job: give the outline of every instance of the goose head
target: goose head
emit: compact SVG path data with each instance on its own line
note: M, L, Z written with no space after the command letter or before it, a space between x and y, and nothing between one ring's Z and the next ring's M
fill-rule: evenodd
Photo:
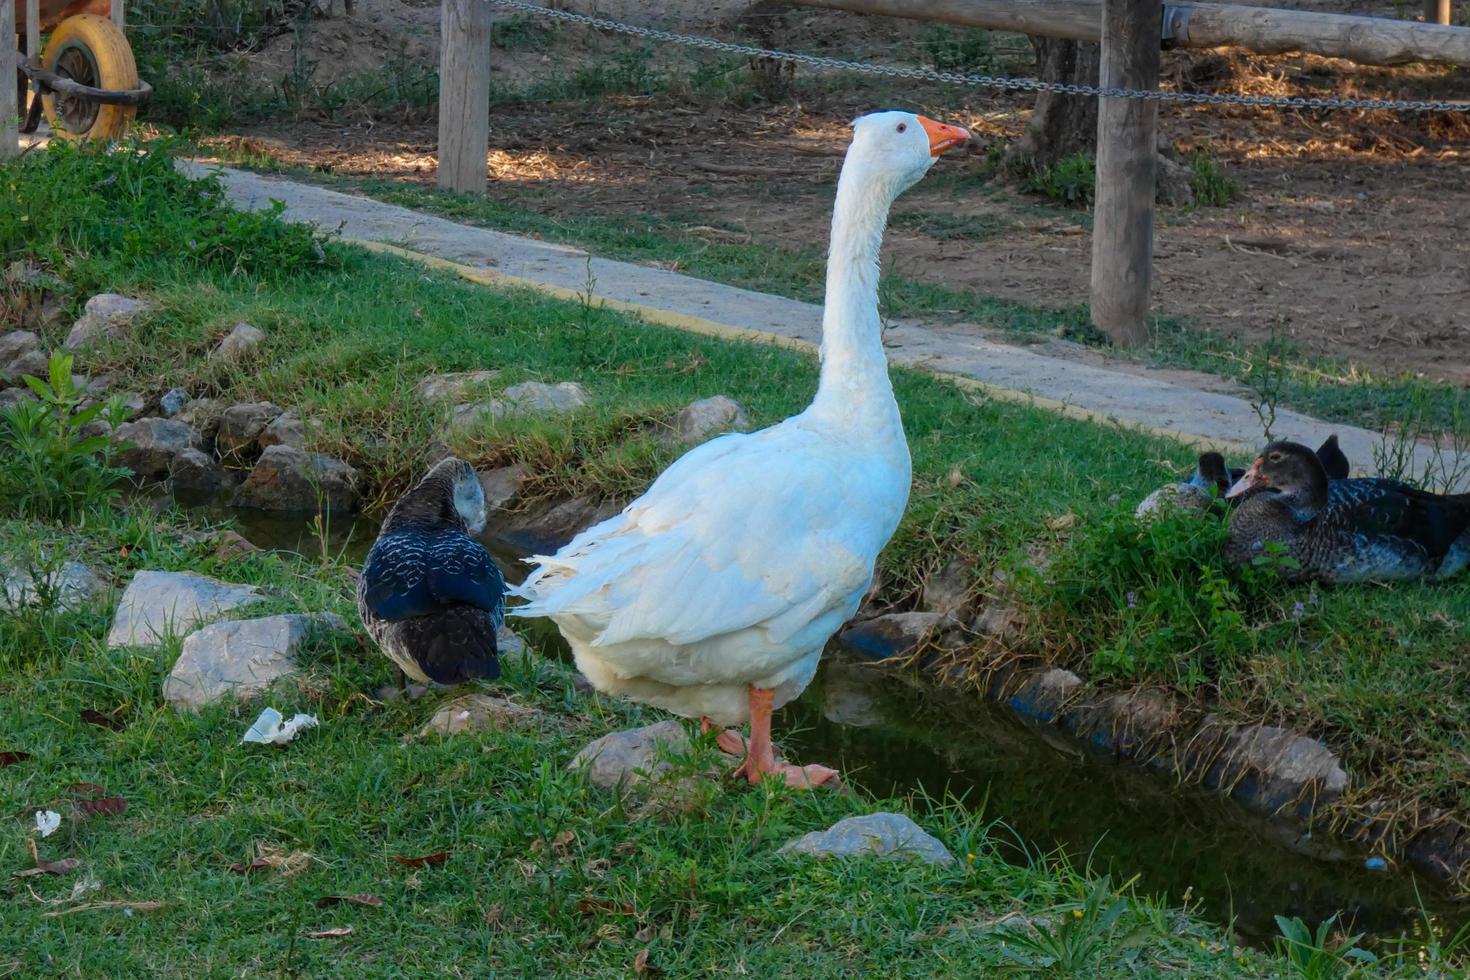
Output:
M1225 495L1232 499L1255 489L1271 493L1287 504L1298 517L1308 519L1326 502L1329 482L1326 471L1317 454L1307 447L1294 442L1278 441L1268 445Z
M449 456L435 464L420 482L400 499L389 519L389 523L395 525L407 523L461 525L473 535L482 530L486 522L486 505L483 489L473 468L468 462Z
M843 171L856 170L875 193L891 200L922 178L943 151L967 144L971 136L965 128L939 122L907 111L885 110L864 115L854 121L852 138Z

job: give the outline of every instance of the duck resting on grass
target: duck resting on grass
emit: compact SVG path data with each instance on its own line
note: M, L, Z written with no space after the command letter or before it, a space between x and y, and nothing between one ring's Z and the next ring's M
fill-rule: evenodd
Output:
M500 675L495 635L504 618L504 579L490 555L473 536L483 528L486 518L485 497L476 473L468 463L452 457L442 460L395 504L370 551L358 583L358 605L363 624L379 647L398 666L400 691L406 686L405 675L425 684L451 685L478 678L493 679Z
M1279 543L1296 567L1283 567L1282 572L1290 580L1341 583L1451 577L1470 563L1470 494L1438 495L1398 481L1380 478L1330 480L1320 458L1305 446L1287 441L1270 443L1227 493L1229 499L1243 498L1232 513L1225 552L1228 562L1244 566L1267 553L1268 543Z
M1211 510L1217 501L1223 500L1230 487L1243 476L1245 469L1229 468L1222 454L1213 450L1199 454L1196 470L1187 481L1165 485L1154 491L1139 504L1135 511L1135 517L1145 518L1160 514L1167 509L1189 512L1203 512ZM1332 433L1315 452L1330 480L1339 480L1349 478L1350 463L1339 446L1337 436ZM1227 507L1233 502L1226 500Z
M720 436L691 450L659 476L646 493L617 515L579 534L554 556L533 556L534 569L516 593L529 601L511 615L549 617L560 627L582 672L597 689L701 720L703 726L751 724L749 743L730 730L718 737L723 750L746 756L736 772L754 784L770 772L794 786L818 785L835 777L835 771L818 765L798 767L777 760L770 736L772 711L795 698L810 683L827 640L854 614L870 582L876 558L894 531L906 505L911 479L910 458L880 336L877 293L881 239L891 203L927 171L941 152L969 141L967 131L902 111L881 111L857 119L838 183L828 261L819 382L815 399L803 413L761 431Z

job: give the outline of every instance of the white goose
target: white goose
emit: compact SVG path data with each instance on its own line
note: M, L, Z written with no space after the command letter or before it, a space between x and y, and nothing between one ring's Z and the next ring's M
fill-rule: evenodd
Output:
M911 462L881 343L877 298L880 243L891 203L926 172L942 151L969 141L968 131L906 112L884 111L858 118L838 182L828 263L819 385L813 404L799 415L755 433L725 435L696 447L662 473L646 493L617 515L581 533L555 555L529 558L536 567L516 593L529 601L512 615L550 617L572 648L577 665L597 689L711 723L752 726L741 773L756 784L764 773L777 773L792 785L818 784L836 774L823 766L794 767L776 761L770 737L771 711L795 698L811 681L826 642L856 610L871 580L875 560L900 521L910 490ZM744 740L728 731L719 740L726 751L740 751Z

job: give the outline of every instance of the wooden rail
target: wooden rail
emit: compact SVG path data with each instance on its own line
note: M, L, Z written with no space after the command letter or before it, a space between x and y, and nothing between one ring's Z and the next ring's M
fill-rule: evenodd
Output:
M9 0L0 0L0 159L11 157L19 153L19 121L20 108L17 98L17 80L20 58L16 42L17 37L14 4Z
M1434 23L1233 5L1185 2L1156 5L1175 29L1165 32L1164 42L1176 47L1203 48L1234 46L1269 55L1296 51L1341 58L1368 65L1395 65L1415 62L1470 65L1470 29L1448 26L1448 0L1425 0L1435 6L1437 19L1443 2L1443 22ZM941 22L1093 42L1102 39L1102 4L1094 0L780 0L792 5Z

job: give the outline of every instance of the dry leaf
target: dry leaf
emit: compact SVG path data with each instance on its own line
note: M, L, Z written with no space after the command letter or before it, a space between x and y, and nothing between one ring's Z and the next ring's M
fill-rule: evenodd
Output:
M301 851L290 852L263 842L256 842L256 857L247 864L233 863L228 866L229 870L239 873L247 873L268 868L276 870L284 876L291 876L301 871L310 863L311 855Z
M958 488L964 481L964 473L963 469L960 465L956 465L948 472L948 480L950 488Z
M43 874L62 875L69 873L80 865L80 860L76 858L67 858L56 861L42 861L40 857L34 838L28 838L28 845L35 867L11 873L12 877L19 878L29 877Z
M118 797L82 800L75 804L77 810L90 815L105 815L114 816L123 813L127 808L128 804L125 798Z
M0 768L6 767L17 764L30 758L32 754L22 751L4 751L0 753Z
M503 928L502 919L504 910L502 903L494 903L486 912L484 916L485 923L489 928L498 930Z
M316 908L328 908L344 902L359 905L371 907L379 907L383 905L383 899L378 896L364 893L339 896L334 895L324 896L316 900L315 904Z
M330 939L341 938L352 934L353 930L351 926L342 926L325 930L306 933L307 938L316 939Z
M1076 515L1072 513L1067 513L1048 520L1048 527L1053 531L1061 531L1066 530L1072 527L1076 524L1078 519Z
M152 901L104 901L88 903L61 910L44 913L44 917L55 917L83 911L102 909L122 909L130 911L154 911L164 908L166 903L154 900Z
M627 902L616 902L608 899L590 898L583 898L577 902L576 909L584 914L615 913L632 916L635 912L634 906Z
M570 830L565 830L558 833L552 841L552 847L558 854L564 856L569 852L571 844L575 841L576 837L575 833Z
M85 709L81 712L80 716L83 721L94 726L116 731L123 729L126 724L122 717L126 714L126 705L122 705L107 713L91 708Z
M646 974L650 976L656 976L661 975L664 971L656 967L653 967L648 964L649 952L649 947L644 947L635 956L633 962L633 973L640 976Z
M393 860L404 866L416 868L428 865L435 865L444 863L449 859L451 851L445 851L420 857L407 857L393 854Z

